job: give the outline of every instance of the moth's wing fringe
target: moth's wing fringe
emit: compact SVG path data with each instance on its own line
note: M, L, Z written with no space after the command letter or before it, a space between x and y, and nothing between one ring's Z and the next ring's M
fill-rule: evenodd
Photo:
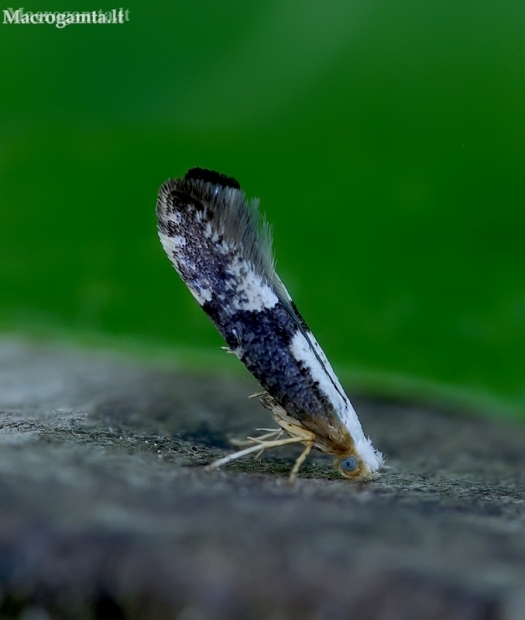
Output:
M272 248L272 241L271 228L259 211L259 201L255 199L247 201L243 192L233 188L227 188L221 193L217 194L211 202L209 207L214 213L217 218L215 224L219 233L227 243L236 249L244 260L250 263L256 272L272 283L275 277L275 263Z
M221 198L216 197L213 203L213 207L219 215L219 224L221 232L225 240L238 247L242 257L253 265L254 270L273 286L277 295L283 303L302 331L304 322L298 315L297 310L292 307L290 295L275 270L276 262L272 247L272 229L259 209L259 199L254 199L247 201L243 192L234 188L226 188L230 195Z
M275 260L272 248L272 232L271 227L260 212L258 199L246 200L244 192L234 187L222 187L217 192L217 185L204 180L192 179L173 179L165 182L160 188L157 206L157 214L160 227L165 222L167 214L181 207L180 198L175 201L171 195L173 191L200 202L204 210L213 214L212 223L213 228L226 243L237 252L240 258L248 262L252 267L266 282L274 287L276 293L292 314L291 299L285 287L275 271Z

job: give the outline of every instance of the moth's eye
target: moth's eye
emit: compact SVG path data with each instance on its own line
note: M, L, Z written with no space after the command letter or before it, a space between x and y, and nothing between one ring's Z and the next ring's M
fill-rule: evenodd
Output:
M341 461L339 465L342 471L347 473L351 473L355 472L358 468L358 461L356 457L350 456Z

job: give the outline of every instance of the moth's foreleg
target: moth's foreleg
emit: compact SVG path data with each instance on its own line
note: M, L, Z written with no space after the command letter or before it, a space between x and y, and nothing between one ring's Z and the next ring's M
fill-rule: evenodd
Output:
M206 467L206 469L211 470L216 469L228 463L253 453L262 452L266 450L292 444L297 443L304 443L306 438L296 436L282 439L272 440L261 440L253 441L253 445L215 461ZM304 456L304 458L299 463L298 469L312 447L310 447ZM298 460L301 459L301 455Z
M313 440L308 442L304 442L305 448L298 458L297 458L295 463L290 473L289 479L289 483L292 484L295 482L298 472L301 466L304 462L308 456L314 445Z
M255 429L258 430L263 430L270 431L265 434L261 436L257 437L252 437L248 436L246 440L242 440L232 439L230 441L231 444L238 447L247 446L253 445L255 443L264 441L273 438L277 438L283 435L283 430L279 428L280 429Z

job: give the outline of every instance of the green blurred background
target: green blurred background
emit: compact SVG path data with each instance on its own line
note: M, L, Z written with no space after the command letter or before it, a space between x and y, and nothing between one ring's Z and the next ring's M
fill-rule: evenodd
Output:
M151 4L129 2L130 21L122 25L72 25L61 30L49 25L0 25L0 321L2 331L63 333L73 338L101 335L176 350L218 348L222 341L171 268L156 237L154 210L158 185L194 166L208 167L236 177L249 196L257 196L273 227L278 271L337 370L363 389L447 394L481 408L525 414L525 211L525 2L515 1L328 0L168 1ZM35 0L25 11L107 10L120 6Z

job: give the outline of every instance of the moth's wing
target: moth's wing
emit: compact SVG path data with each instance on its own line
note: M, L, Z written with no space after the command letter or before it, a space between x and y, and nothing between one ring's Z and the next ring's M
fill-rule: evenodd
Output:
M247 201L236 180L210 171L191 169L184 178L168 181L161 188L157 205L160 238L166 252L189 289L222 334L231 348L260 383L287 412L306 427L329 440L342 452L352 439L357 445L366 442L359 420L324 353L301 316L283 284L275 272L270 229L259 213L257 201Z

